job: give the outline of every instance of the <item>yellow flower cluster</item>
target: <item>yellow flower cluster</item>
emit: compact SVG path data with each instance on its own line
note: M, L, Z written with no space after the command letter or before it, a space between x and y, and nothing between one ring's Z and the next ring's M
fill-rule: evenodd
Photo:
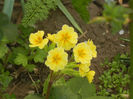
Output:
M79 63L79 73L81 77L87 77L89 82L91 83L94 77L95 73L95 71L90 70L89 66L90 68L92 58L98 57L97 56L96 46L94 45L92 40L88 40L87 42L82 42L78 44L77 45L78 39L78 35L74 30L73 28L68 26L69 25L63 25L61 30L59 31L55 34L48 34L46 39L45 37L43 40L44 33L43 31L39 31L36 33L31 33L29 39L29 40L31 44L28 46L33 47L39 47L40 49L44 48L45 44L46 46L49 40L56 44L57 46L57 47L53 49L48 52L47 60L45 62L46 65L52 70L56 72L65 68L65 67L68 63L68 55L65 51L71 50L73 47L74 58L77 63L78 65Z
M89 68L91 61L92 58L95 57L93 58L97 57L97 54L96 47L93 43L92 41L88 40L87 44L86 42L84 42L80 43L75 46L73 50L74 54L75 61L79 63L80 63L79 68L79 72L81 77L85 77L86 76L87 77L89 82L91 83L94 77L95 73L95 71L90 71L90 68Z

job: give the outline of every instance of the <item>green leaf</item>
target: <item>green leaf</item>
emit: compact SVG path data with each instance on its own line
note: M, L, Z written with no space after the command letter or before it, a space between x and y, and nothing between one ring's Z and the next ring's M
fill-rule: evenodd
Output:
M50 80L50 76L49 74L43 85L43 95L46 94L48 86Z
M32 94L27 95L24 99L46 99L43 97L38 95Z
M61 77L60 79L55 82L54 82L52 86L54 87L55 86L59 86L66 85L66 83L64 77Z
M4 36L6 36L8 40L13 41L15 41L17 38L18 34L18 30L16 25L14 24L8 24L6 25L2 27L1 26L2 33L3 31Z
M6 72L2 72L2 74L0 74L0 85L2 85L1 91L2 89L4 92L13 78L10 76L9 77L9 72L8 71Z
M8 95L10 94L6 93L2 96L3 98L4 99L16 99L16 96L14 94Z
M11 18L14 4L14 0L4 0L4 4L3 13L4 13L9 17L9 21Z
M111 97L99 96L91 96L93 97L83 98L84 99L114 99Z
M128 19L128 14L131 13L131 10L122 6L118 5L115 4L115 2L111 2L107 4L104 4L104 6L103 17L107 20L105 21L110 23L112 28L112 32L113 34L117 32L122 29L122 25L123 25L126 19L127 17Z
M66 66L66 68L74 68L79 67L77 63L75 62L69 62Z
M55 48L56 46L56 44L55 43L51 43L50 45L49 43L48 50L48 51ZM46 49L47 49L47 48L46 47Z
M45 50L41 49L37 49L37 50L34 57L34 60L37 64L37 62L44 63L44 59L46 58L47 54L47 52Z
M60 0L57 0L57 4L59 8L65 15L75 28L82 34L84 32L82 30L75 20L65 7Z
M37 65L31 64L29 64L24 67L30 72L32 72L36 66Z
M50 94L50 98L48 99L81 99L80 96L77 95L73 93L72 92L70 89L64 86L55 86L57 87L53 87L51 90Z
M0 59L4 57L4 55L8 52L8 48L6 44L0 44Z
M88 80L80 77L78 77L70 79L67 83L67 86L71 89L73 93L78 94L80 94L82 98L90 97L91 96L95 96L96 94L96 90L94 85L89 83Z
M66 74L70 76L72 76L79 77L80 75L79 76L79 71L69 68L66 68L62 70L61 73Z
M87 9L88 4L93 0L72 0L72 4L76 10L80 15L82 19L86 22L88 22L90 17L89 13Z
M22 47L14 47L13 46L12 51L13 52L9 53L8 60L11 64L14 64L14 61L18 54L19 53L23 53L21 54L27 55L28 54L28 50Z
M27 56L26 56L23 54L22 53L18 53L17 56L14 61L15 63L15 64L19 65L23 65L24 67L28 64L28 60Z
M1 18L0 23L0 27L3 26L7 25L8 23L9 25L9 19L7 15L3 13L0 12L0 20Z

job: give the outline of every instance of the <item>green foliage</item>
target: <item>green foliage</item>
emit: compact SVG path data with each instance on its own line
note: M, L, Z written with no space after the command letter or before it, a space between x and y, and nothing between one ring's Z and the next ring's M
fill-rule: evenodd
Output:
M14 61L15 63L15 64L19 65L23 65L24 67L28 64L28 60L27 56L23 55L25 54L18 53L18 54Z
M12 80L14 78L11 77L9 72L7 70L6 72L2 64L0 64L0 86L1 88L0 93L0 97L2 97L2 99L11 99L15 99L15 97L14 95L10 95L4 92L7 90L8 86ZM13 98L13 97L14 97L14 98Z
M82 34L84 32L82 30L73 17L68 11L64 5L62 4L61 0L57 0L57 4L59 8L65 15L75 28Z
M50 76L49 74L43 85L43 95L46 94L48 86L50 80Z
M1 42L0 47L0 59L2 59L8 51L8 48L6 44L2 44Z
M121 95L124 94L128 94L128 90L127 86L129 83L128 67L125 67L129 65L129 61L126 60L129 60L128 56L125 54L121 54L123 55L117 55L112 62L108 62L107 59L104 64L102 64L103 67L107 69L107 70L104 71L102 75L101 75L99 79L100 79L100 83L101 82L99 87L100 87L99 95L106 96L113 96L114 98L121 99Z
M130 11L129 9L122 7L124 6L117 5L113 2L109 3L104 5L103 17L107 20L106 21L110 23L112 28L112 32L113 34L117 32L121 29L122 29L122 25L123 25L126 19L127 17L128 19L128 15Z
M2 13L0 13L0 19L1 17L0 26L0 33L2 37L0 37L1 38L3 38L4 35L9 41L15 41L17 38L18 34L18 30L16 25L11 23L9 23L9 19L8 16Z
M89 3L91 3L92 0L72 0L72 4L77 11L80 15L82 19L86 22L88 22L90 17L87 7Z
M43 97L38 95L32 94L28 95L23 99L46 99Z
M37 62L44 63L44 59L45 59L47 54L45 50L37 49L36 53L34 57L34 60L37 64Z
M2 99L16 99L16 96L14 94L10 95L6 93L6 94L3 95Z
M8 17L10 21L12 15L14 3L14 0L4 0L4 2L3 13L5 13Z
M25 11L24 16L22 20L22 24L25 26L29 26L30 24L30 26L35 24L37 22L35 21L42 20L43 20L47 18L50 10L53 9L55 9L56 5L56 4L55 0L28 0L26 4L24 6Z
M97 96L96 95L96 90L94 85L89 83L88 84L88 80L83 78L79 78L80 77L76 78L73 78L66 82L64 82L66 81L62 79L59 81L60 82L54 85L53 86L51 90L50 99L89 99L89 97L92 97L91 99L96 99ZM106 98L104 99L109 99L111 98L107 98L103 97L103 99ZM94 97L92 96L96 96Z

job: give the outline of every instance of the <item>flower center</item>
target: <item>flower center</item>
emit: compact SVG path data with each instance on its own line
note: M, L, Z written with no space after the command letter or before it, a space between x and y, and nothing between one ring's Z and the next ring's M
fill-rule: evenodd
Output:
M56 64L58 64L61 59L61 57L57 54L56 54L51 58L53 59L52 62Z
M70 35L67 34L69 33L64 33L66 34L62 34L62 41L65 42L69 40L70 39Z
M79 49L78 52L79 57L83 58L85 55L86 55L84 50L83 49Z
M38 37L35 39L35 43L38 44L42 42L44 40L40 37Z

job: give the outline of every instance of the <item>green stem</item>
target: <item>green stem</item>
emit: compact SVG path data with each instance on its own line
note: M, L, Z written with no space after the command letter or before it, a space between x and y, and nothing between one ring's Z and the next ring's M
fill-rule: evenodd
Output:
M129 28L130 30L130 44L131 52L130 50L131 54L130 61L131 61L129 74L130 74L130 87L129 91L130 99L133 99L133 13L131 13L130 16L131 21L130 24ZM133 0L130 0L129 4L131 9L133 10Z
M50 91L51 88L53 83L52 76L53 78L53 71L50 71L50 80L48 86L47 93L46 94L46 98L44 99L49 99Z

